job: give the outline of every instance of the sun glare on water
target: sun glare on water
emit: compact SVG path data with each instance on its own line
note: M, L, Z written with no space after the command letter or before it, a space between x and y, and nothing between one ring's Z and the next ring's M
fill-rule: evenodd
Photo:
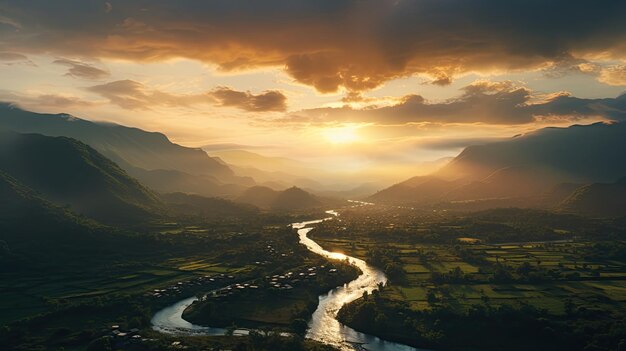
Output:
M330 143L337 144L347 144L355 142L359 140L359 137L357 133L357 128L359 127L353 126L342 126L344 127L329 128L323 131L323 135Z

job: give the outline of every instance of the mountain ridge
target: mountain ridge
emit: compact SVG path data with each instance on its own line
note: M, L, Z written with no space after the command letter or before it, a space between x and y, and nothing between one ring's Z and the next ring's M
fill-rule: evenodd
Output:
M107 223L133 221L151 217L162 211L162 204L155 194L129 175L116 164L89 146L75 139L64 137L51 137L38 134L21 134L2 130L0 134L0 169L28 187L38 192L46 199L60 206L69 206L73 211Z
M66 114L51 114L37 113L23 110L9 103L0 103L0 126L20 133L36 133L51 136L65 136L79 140L89 145L120 165L130 165L147 170L163 169L175 170L198 175L211 175L219 178L230 179L235 176L233 171L226 165L210 157L203 150L185 147L171 142L164 134L157 132L150 132L137 128L110 123L92 122Z
M452 201L469 201L501 199L517 199L511 203L519 204L519 199L525 198L528 206L538 206L544 200L547 193L556 194L554 190L562 184L585 184L611 181L626 175L626 154L613 151L626 149L626 123L595 123L588 125L576 125L564 128L556 127L544 128L524 135L486 144L467 147L456 157L441 169L429 175L411 178L380 191L368 198L371 202L408 203L430 205ZM548 203L559 203L558 199L551 199Z

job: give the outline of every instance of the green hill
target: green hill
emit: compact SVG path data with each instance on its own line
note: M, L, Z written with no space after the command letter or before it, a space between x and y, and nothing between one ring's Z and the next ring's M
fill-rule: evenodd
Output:
M0 136L0 169L39 193L46 199L60 206L68 206L73 211L106 223L120 223L144 219L152 217L161 210L162 205L156 196L136 180L127 175L121 168L89 146L76 140L64 137L50 137L34 134L21 134L10 132L2 132Z
M176 213L180 215L194 215L212 219L226 217L246 217L257 214L260 211L255 206L248 204L242 204L219 198L207 197L196 195L180 193L162 194L160 197L167 206Z
M163 134L115 124L89 121L66 114L48 114L25 111L11 104L0 102L0 128L20 133L34 133L49 136L64 136L78 140L90 146L145 183L151 182L151 188L162 193L171 192L190 192L214 196L230 190L228 184L248 186L254 185L254 181L246 177L238 177L224 162L209 156L201 149L185 147L172 142ZM177 182L169 182L172 177L178 178ZM161 171L170 172L165 174Z
M6 173L0 170L0 236L0 271L5 269L9 270L22 269L25 263L37 265L38 262L59 262L64 258L70 258L76 254L85 255L100 249L92 240L100 237L108 230L98 223L75 215L66 209L57 206L41 197L37 193Z
M267 187L261 186L254 186L243 192L241 196L235 200L238 202L251 204L260 208L274 210L299 210L324 206L324 201L309 193L299 188L294 187L281 191L277 191Z

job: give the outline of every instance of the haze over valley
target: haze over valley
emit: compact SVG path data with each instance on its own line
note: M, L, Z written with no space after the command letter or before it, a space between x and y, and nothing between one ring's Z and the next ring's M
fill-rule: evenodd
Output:
M626 351L626 22L624 1L580 2L395 0L283 1L0 1L0 345L2 350L193 350L292 351L539 350Z

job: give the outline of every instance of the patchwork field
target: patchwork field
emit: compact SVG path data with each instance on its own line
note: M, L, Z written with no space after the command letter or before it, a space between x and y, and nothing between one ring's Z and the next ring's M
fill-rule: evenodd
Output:
M465 241L462 246L466 256L474 258L469 262L457 254L458 246L429 244L400 244L385 242L383 246L398 254L406 278L399 282L392 282L391 289L385 290L385 294L390 298L409 302L412 307L418 309L427 309L432 307L428 302L428 291L437 291L438 299L465 309L473 305L483 304L487 299L492 306L505 304L518 305L525 303L556 314L564 314L565 299L579 306L595 307L626 306L626 264L610 259L586 259L583 254L594 244L589 241L542 243L497 244L469 243ZM356 256L368 260L368 249L381 246L368 238L356 241L318 237L318 241L326 248ZM531 270L557 275L558 279L546 281L493 281L494 266L502 265L515 272L525 266ZM448 282L443 290L432 282L433 273L447 274L458 267L464 276L460 281Z

